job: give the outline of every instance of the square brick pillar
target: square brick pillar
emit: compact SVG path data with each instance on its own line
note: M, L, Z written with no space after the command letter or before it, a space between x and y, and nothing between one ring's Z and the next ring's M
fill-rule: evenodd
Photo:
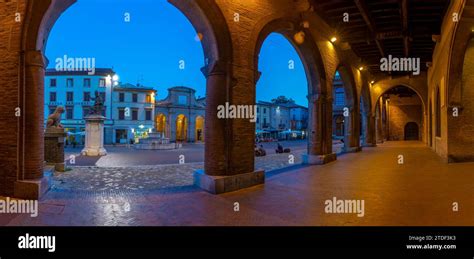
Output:
M24 105L21 109L24 117L24 127L22 130L22 135L24 139L24 147L23 145L24 155L20 158L21 168L20 173L14 185L14 196L20 198L33 199L37 199L49 189L51 183L50 179L51 175L44 175L44 116L43 112L44 108L44 68L45 60L42 51L32 50L24 52L25 60L24 72L25 74L25 89L23 89L23 93L25 100Z
M360 117L358 108L351 107L347 107L349 108L349 116L345 117L345 134L344 138L345 144L344 151L348 153L357 152L361 151L360 142L360 128L359 130Z
M247 104L247 100L232 99L231 94L231 76L232 72L231 65L224 62L216 61L203 68L202 71L207 78L206 99L206 119L204 132L206 141L205 148L205 157L204 170L197 170L194 174L194 184L199 187L211 193L216 194L234 191L264 183L265 179L264 171L254 171L254 154L253 150L255 126L251 127L251 122L238 119L221 119L217 117L218 105L225 105L226 101L232 104ZM244 98L252 99L252 105L254 105L255 99L251 93L246 92Z
M376 129L375 127L376 123L376 119L375 115L371 113L368 113L363 116L366 116L366 121L365 138L366 138L364 146L371 147L375 147L376 145L375 131Z
M302 155L303 164L325 164L336 160L337 158L336 154L332 152L332 99L323 94L313 94L308 96L309 100L308 146L308 153Z

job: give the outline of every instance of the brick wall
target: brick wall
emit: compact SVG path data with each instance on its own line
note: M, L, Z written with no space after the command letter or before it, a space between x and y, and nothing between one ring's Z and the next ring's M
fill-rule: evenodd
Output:
M19 83L18 78L21 38L21 29L22 23L15 21L15 15L18 11L22 22L24 18L25 1L2 1L0 4L0 94L2 97L0 104L0 195L9 195L13 194L13 184L16 179L17 169L18 119L15 115L15 107L19 107Z
M422 118L422 105L420 100L418 96L408 97L404 97L400 98L395 95L390 95L389 114L389 133L388 140L404 140L405 132L405 125L410 122L414 122L418 125L419 135L419 140L423 139L422 138L422 131L423 127Z

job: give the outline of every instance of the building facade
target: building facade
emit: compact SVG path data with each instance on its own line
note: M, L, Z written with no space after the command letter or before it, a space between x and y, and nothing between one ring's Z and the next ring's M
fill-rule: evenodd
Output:
M155 125L156 131L172 141L185 142L204 142L204 133L205 111L205 98L196 98L194 89L183 86L177 86L168 89L168 94L166 98L156 102L155 111Z
M283 103L273 102L257 101L257 114L256 127L257 135L265 135L264 137L268 135L272 138L285 139L305 138L308 122L308 108L291 102Z
M84 139L85 123L84 118L89 112L91 107L94 103L93 99L96 91L99 93L104 101L104 105L103 116L107 118L104 122L105 140L103 140L107 143L111 142L110 135L113 126L112 113L112 78L117 74L111 69L106 69L98 68L93 75L89 75L87 71L57 71L54 69L47 69L45 73L44 98L44 122L46 125L47 117L54 112L57 106L62 106L66 109L62 116L61 122L68 134L66 140L66 144L71 144L75 143L80 145L84 143Z
M112 118L114 123L113 127L113 131L111 135L112 143L117 144L138 143L139 139L147 137L148 133L152 131L154 127L155 107L155 101L156 91L151 87L130 84L121 84L113 88L113 98Z

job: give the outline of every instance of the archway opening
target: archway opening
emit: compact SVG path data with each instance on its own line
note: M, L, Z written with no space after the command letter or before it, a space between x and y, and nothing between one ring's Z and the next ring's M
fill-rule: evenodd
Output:
M359 141L360 123L356 121L360 117L358 106L359 108L359 102L355 100L355 96L357 96L353 79L350 70L343 66L341 66L336 70L333 82L333 151L337 154L348 151L353 147L359 147L360 145Z
M301 163L301 155L307 152L307 141L309 117L308 106L308 81L304 66L298 51L298 45L291 41L286 35L278 33L271 33L264 40L259 53L258 64L258 70L262 73L256 86L256 97L257 115L255 131L255 156L255 169L273 170Z
M197 116L195 122L196 120L195 133L195 142L204 142L204 118L201 116Z
M168 128L166 117L164 114L160 113L160 114L156 116L155 121L155 126L156 132L160 134L160 136L166 137L170 137L168 135Z
M116 20L116 13L127 9L128 2L118 3L111 6L106 2L82 0L71 6L57 21L47 39L39 39L48 43L44 52L49 61L44 83L44 120L56 106L65 106L65 112L62 116L62 123L69 133L65 154L67 166L73 170L70 174L61 176L63 182L75 182L70 177L92 172L91 168L102 174L110 167L121 167L122 174L132 174L137 165L155 166L168 166L173 170L160 170L156 176L168 179L152 186L152 182L142 183L145 188L155 188L194 184L191 173L186 181L174 181L175 177L166 174L179 175L177 164L181 163L172 150L183 147L176 142L185 142L190 146L195 140L193 115L206 113L206 78L200 68L218 59L221 55L217 47L218 43L205 14L195 2L183 7L180 2L171 4L166 1L149 2L137 6L135 12L141 15L125 15L124 20ZM96 102L96 90L104 105L101 113L104 117L103 143L108 155L100 157L88 157L81 154L84 142L79 141L86 133L85 119ZM192 171L203 167L205 146L196 144L196 148L183 150L184 162L199 162L196 168L187 168ZM85 178L76 185L66 187L78 189L90 186ZM127 188L136 183L122 182L118 188ZM96 24L112 24L104 34L104 28ZM177 90L178 96L170 95L170 88ZM185 96L182 92L182 88L190 89ZM85 61L82 67L77 67L78 61ZM67 67L57 68L61 61ZM203 122L196 122L200 128L204 128ZM143 35L143 31L156 32Z
M404 128L404 140L420 140L419 131L419 127L417 123L415 122L407 122Z
M423 135L424 113L423 102L420 96L411 88L403 85L399 85L391 88L382 94L377 102L376 112L377 120L377 139L381 139L383 141L423 140Z
M179 142L187 142L188 130L188 119L185 115L181 114L177 116L176 123L176 141Z

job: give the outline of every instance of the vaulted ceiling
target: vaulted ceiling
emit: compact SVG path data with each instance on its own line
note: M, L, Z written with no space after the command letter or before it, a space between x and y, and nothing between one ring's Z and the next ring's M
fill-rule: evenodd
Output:
M350 44L352 50L361 58L361 62L374 74L387 73L380 71L380 59L389 55L396 57L405 57L420 58L422 71L427 69L426 63L431 61L435 43L431 36L440 34L441 24L450 0L324 0L312 0L313 10L319 15L333 28L340 42L346 42ZM344 13L348 14L348 22L344 21ZM390 74L403 74L407 72L391 72Z

